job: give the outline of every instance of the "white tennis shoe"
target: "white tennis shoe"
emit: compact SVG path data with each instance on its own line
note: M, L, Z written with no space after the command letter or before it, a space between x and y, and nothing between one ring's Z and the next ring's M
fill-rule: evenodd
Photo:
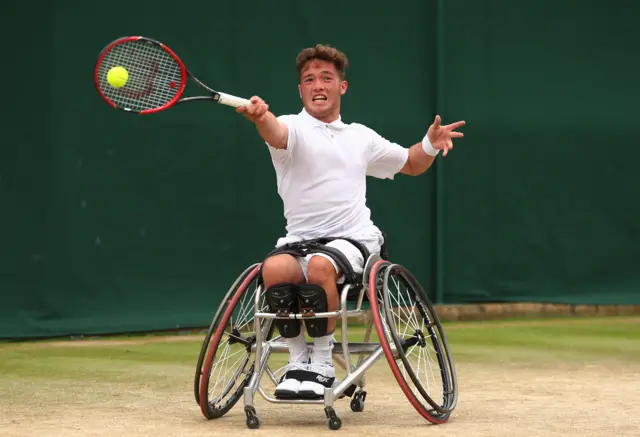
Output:
M297 391L298 397L303 398L324 398L324 389L333 387L335 380L335 367L331 364L309 364Z
M298 396L301 381L307 377L307 370L310 364L304 363L289 363L286 367L285 372L280 382L277 386L275 392L275 397L283 399L297 398Z

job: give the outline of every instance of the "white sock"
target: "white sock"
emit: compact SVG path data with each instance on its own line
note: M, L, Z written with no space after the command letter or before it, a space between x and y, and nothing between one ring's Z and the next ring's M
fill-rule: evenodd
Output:
M286 340L290 356L289 363L308 363L309 358L308 349L305 338L305 330L301 327L299 335L293 338L287 338Z
M312 359L312 364L316 364L333 365L333 361L332 357L334 338L333 333L328 335L314 338L314 345Z

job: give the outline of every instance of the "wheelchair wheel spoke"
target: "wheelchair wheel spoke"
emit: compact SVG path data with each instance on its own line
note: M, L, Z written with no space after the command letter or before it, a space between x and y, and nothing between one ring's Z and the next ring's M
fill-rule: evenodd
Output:
M411 273L402 266L389 263L375 269L376 299L377 306L376 311L380 318L376 320L380 341L388 342L390 347L384 350L396 378L414 407L426 418L434 423L441 423L447 420L457 401L457 383L452 360L439 322L426 294Z
M210 397L214 398L210 403L216 404L229 393L237 381L238 376L242 374L248 362L248 358L246 354L243 354L238 357L234 363L221 374L213 375L216 381L210 392ZM223 387L222 391L220 395L215 396L216 389L221 382ZM243 351L236 351L224 360L227 361L233 356ZM244 361L243 365L238 367L237 369L233 367L242 361ZM231 378L228 377L231 373Z
M255 265L247 270L235 283L237 287L233 292L228 295L229 304L221 318L220 323L213 334L202 373L199 389L200 397L199 401L201 409L206 418L212 419L222 416L242 397L242 389L248 381L253 372L254 366L251 360L252 352L251 347L255 339L255 326L254 322L256 293L261 289L258 279L259 265Z

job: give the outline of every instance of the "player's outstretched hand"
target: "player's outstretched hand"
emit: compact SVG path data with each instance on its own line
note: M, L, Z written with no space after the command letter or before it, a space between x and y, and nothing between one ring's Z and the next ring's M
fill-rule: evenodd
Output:
M261 98L257 96L253 96L250 100L251 104L247 106L241 106L236 108L236 112L243 114L247 119L253 122L261 121L263 117L268 113L269 107Z
M439 115L436 115L434 122L429 128L427 133L429 140L434 148L438 149L443 151L443 156L446 156L453 147L453 138L460 138L464 137L464 134L460 132L455 132L455 130L465 125L465 121L460 121L447 125L441 125L441 120Z

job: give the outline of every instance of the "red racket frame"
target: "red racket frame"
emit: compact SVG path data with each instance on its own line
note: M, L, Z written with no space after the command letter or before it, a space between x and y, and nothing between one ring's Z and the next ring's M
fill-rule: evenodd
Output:
M99 73L100 66L107 53L117 46L129 42L143 40L157 45L167 52L178 64L181 71L181 84L175 96L168 102L160 107L138 111L139 114L148 114L162 111L174 105L179 100L183 93L186 86L188 71L181 59L169 48L165 45L159 42L149 38L140 36L131 36L118 39L112 42L103 49L97 61L95 69L94 78L95 85L102 98L111 106L117 109L122 109L107 97L105 95L100 88Z

